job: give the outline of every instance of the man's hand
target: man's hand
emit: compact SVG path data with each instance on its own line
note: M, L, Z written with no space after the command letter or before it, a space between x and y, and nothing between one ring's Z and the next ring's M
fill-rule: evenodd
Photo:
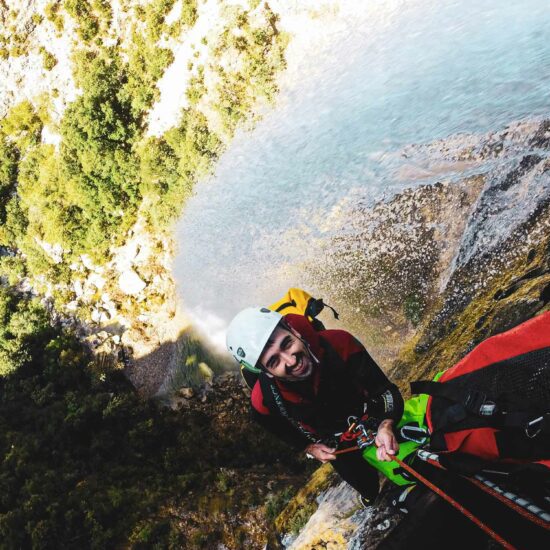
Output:
M321 443L314 443L305 448L305 452L311 455L322 463L325 463L336 459L337 457L334 453L336 449Z
M377 451L376 453L378 460L385 461L392 461L394 456L396 455L399 449L398 443L393 431L393 420L387 419L381 422L378 428L377 435L375 439L375 443L377 447Z

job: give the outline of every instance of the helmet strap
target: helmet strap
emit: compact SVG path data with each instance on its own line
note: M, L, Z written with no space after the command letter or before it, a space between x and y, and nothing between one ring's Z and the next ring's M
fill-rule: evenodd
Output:
M243 368L255 374L258 374L262 372L262 369L258 368L243 360L241 360L240 363Z

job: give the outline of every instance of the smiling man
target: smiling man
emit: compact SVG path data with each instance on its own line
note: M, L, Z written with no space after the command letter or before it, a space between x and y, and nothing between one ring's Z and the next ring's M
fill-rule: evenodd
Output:
M347 429L349 416L362 416L366 411L377 429L376 443L378 460L391 460L398 450L398 444L393 431L393 424L399 420L403 412L403 401L399 391L387 378L359 341L344 330L326 330L316 331L306 317L299 315L283 315L265 308L256 307L243 310L232 320L227 333L227 347L242 367L259 374L251 395L252 415L256 421L296 449L302 451L324 463L330 461L340 476L359 492L365 505L378 494L378 475L357 452L335 455L336 436Z

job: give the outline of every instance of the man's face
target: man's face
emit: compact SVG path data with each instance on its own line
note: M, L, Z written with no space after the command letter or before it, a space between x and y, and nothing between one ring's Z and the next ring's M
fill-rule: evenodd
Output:
M260 357L260 362L272 376L290 381L296 381L303 380L311 375L313 368L313 360L305 344L300 338L300 334L292 328L288 329L281 327L277 327L272 334Z

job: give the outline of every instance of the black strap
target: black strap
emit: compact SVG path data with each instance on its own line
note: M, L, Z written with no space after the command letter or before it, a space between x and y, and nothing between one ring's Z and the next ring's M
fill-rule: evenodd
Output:
M321 313L325 306L332 310L335 319L339 320L339 315L337 311L329 305L323 302L323 299L310 298L305 311L305 315L314 318Z
M279 312L289 307L296 307L297 304L296 304L295 300L291 300L290 302L286 302L280 305L280 306L274 311Z
M410 384L412 394L426 394L447 399L455 404L446 408L443 419L439 422L442 427L457 423L465 419L468 413L487 418L494 418L497 426L501 428L522 428L529 437L534 437L539 433L550 433L550 411L542 412L527 408L521 411L507 411L504 406L500 405L497 400L491 400L486 393L473 388L467 389L454 387L448 384L430 381L415 381Z
M271 410L276 409L280 415L284 418L296 429L310 441L314 443L318 442L319 438L308 430L289 414L279 390L274 380L270 378L264 373L262 372L259 376L260 385L266 406Z
M327 307L332 310L334 317L337 321L339 319L339 315L337 311L331 306L327 304L323 304Z
M430 381L415 381L410 384L412 394L428 394L433 396L442 397L461 405L465 411L476 415L486 417L495 415L499 412L496 401L489 398L487 394L474 388L466 389L454 387L448 384ZM454 411L458 414L458 410Z

